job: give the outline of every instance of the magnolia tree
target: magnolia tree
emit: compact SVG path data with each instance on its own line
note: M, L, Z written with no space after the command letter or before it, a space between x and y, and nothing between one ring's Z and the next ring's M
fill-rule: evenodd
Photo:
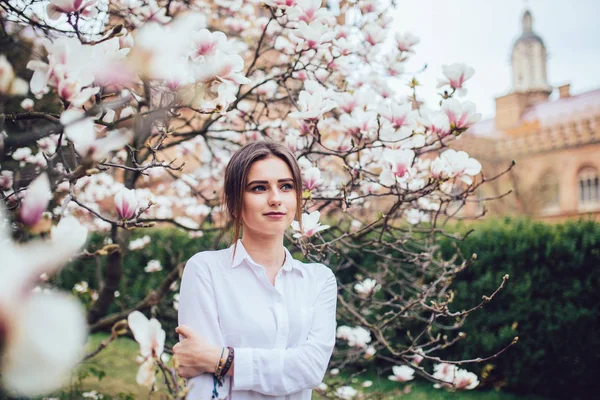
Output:
M328 375L318 389L326 397L379 396L352 386L348 372L373 368L375 360L384 360L400 389L409 390L406 383L419 375L439 388L472 389L480 382L467 366L496 356L506 349L469 360L441 360L435 352L465 338L459 328L468 314L484 306L496 293L487 294L469 310L452 310L451 279L470 264L474 257L441 258L435 245L445 226L469 202L479 185L496 178L483 175L480 163L466 153L447 148L480 118L474 104L459 97L466 94L465 83L475 72L465 64L449 64L440 71L439 104L423 105L416 73L405 73L405 63L418 48L419 40L413 33L393 32L389 1L253 0L178 1L156 0L1 0L2 43L8 43L7 54L0 55L1 134L0 139L0 197L2 204L0 291L0 373L5 391L25 395L48 393L59 388L81 360L93 357L118 336L130 331L141 346L138 383L180 398L186 395L174 366L161 356L170 349L160 322L143 314L162 301L172 301L171 290L186 260L174 260L164 282L142 300L117 314L108 314L123 277L123 255L147 245L148 238L130 240L131 230L164 222L201 236L205 229L226 229L220 199L225 165L234 151L249 141L271 139L285 144L297 155L304 177L302 232L297 221L291 227L287 239L311 261L326 263L338 275L338 340ZM106 258L100 286L88 308L48 283L67 261L79 257ZM102 231L109 237L104 248L90 253L85 246L87 231ZM90 354L83 352L88 332L111 331L112 335ZM147 273L163 269L157 260L146 266ZM88 291L87 282L81 282L73 291ZM356 259L357 253L369 260L368 264Z

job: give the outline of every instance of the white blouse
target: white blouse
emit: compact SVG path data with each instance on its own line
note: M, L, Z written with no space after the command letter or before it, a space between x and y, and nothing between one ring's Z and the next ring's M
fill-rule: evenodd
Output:
M306 264L294 259L286 248L286 261L276 276L274 287L269 281L264 268L252 260L240 240L233 259L233 246L225 250L199 252L187 262L182 278L179 301L179 324L185 324L214 345L234 347L234 376L225 378L224 386L218 387L219 399L233 400L266 399L311 400L311 389L321 384L335 344L337 287L334 275L330 269L321 264ZM211 400L213 388L213 375L206 373L188 380L189 400Z

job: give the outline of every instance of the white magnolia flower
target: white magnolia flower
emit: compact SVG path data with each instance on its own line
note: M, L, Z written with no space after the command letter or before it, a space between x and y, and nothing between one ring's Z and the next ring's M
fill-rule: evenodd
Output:
M147 265L144 269L145 272L149 273L161 271L163 269L161 264L159 260L150 260Z
M393 381L400 382L406 382L414 379L414 369L405 365L400 366L393 366L392 371L394 375L388 376L388 379Z
M146 386L151 386L154 381L154 364L155 360L160 358L164 350L164 345L166 334L162 328L160 322L154 318L148 320L146 316L137 310L128 315L128 324L136 340L140 346L139 352L142 360L136 379L138 384Z
M452 89L458 90L458 94L462 96L467 94L467 89L463 87L464 82L469 79L474 75L475 71L473 68L461 63L456 63L449 65L442 65L442 68L445 79L438 78L438 82L437 87L440 88L448 84Z
M108 132L106 136L102 138L97 138L93 120L85 115L84 111L77 109L67 109L62 114L60 119L61 123L65 126L64 131L66 136L74 145L78 153L83 157L89 157L95 161L99 161L103 159L112 151L117 150L122 148L132 140L133 133L130 129L119 129Z
M336 336L337 338L348 341L348 345L351 347L367 348L367 344L371 342L371 336L369 331L362 327L357 327L353 328L346 326L341 326L337 328Z
M292 236L295 238L299 238L305 236L310 237L319 232L329 228L329 225L322 225L319 223L320 215L320 211L315 211L309 214L305 213L302 214L302 231L300 230L300 226L298 221L293 221L290 226L297 232Z
M422 116L418 118L420 124L426 128L428 134L434 135L434 138L437 139L438 135L441 139L446 136L451 132L450 123L448 117L445 113L441 112L423 112Z
M357 395L358 391L350 386L343 386L341 387L340 387L336 390L335 395L339 398L344 400L348 400L352 399Z
M3 344L3 356L0 360L1 381L5 388L25 396L36 396L56 390L69 379L71 371L81 360L87 336L87 324L84 311L79 302L72 297L60 292L50 291L33 293L34 284L39 276L43 273L51 274L57 271L77 252L87 236L87 230L72 220L66 222L64 218L51 233L52 240L36 240L23 244L12 243L8 230L0 225L0 246L2 250L2 262L0 268L0 340ZM0 208L0 221L4 220L3 212Z
M396 149L398 150L385 149L382 162L383 164L383 169L380 175L379 181L382 185L391 186L400 181L404 178L413 173L412 165L415 155L414 151L409 149Z
M13 184L13 172L11 171L0 171L0 190L6 190L11 188Z
M405 214L408 222L413 225L416 225L422 222L429 222L430 218L429 214L424 212L420 210L411 208L405 211Z
M474 103L468 101L461 103L458 99L450 98L445 101L442 106L442 110L448 117L451 128L461 129L465 129L479 121L481 118L482 114L476 112L476 107Z
M364 381L361 385L362 387L367 388L372 386L373 384L374 383L370 380L368 380Z
M20 206L19 213L20 218L23 223L29 226L35 225L41 218L43 212L45 211L52 196L50 189L50 185L48 177L46 173L42 173L30 184Z
M365 358L370 359L368 358L372 358L375 355L376 351L376 350L373 345L369 346L368 346L365 351Z
M445 363L442 363L434 365L434 370L433 377L443 382L450 384L455 381L456 374L458 367L452 364ZM448 387L443 383L435 383L434 388Z
M73 290L79 293L84 293L88 291L89 285L88 287L88 282L84 281L81 282L77 283L76 283L73 288Z
M302 119L310 121L315 121L334 108L338 106L333 100L326 98L324 92L316 92L312 94L305 90L304 90L299 93L299 98L297 102L299 110L289 114L290 117Z
M369 297L372 294L376 292L381 289L381 285L377 283L374 279L367 278L361 282L355 284L354 287L355 291L359 294L360 297L365 298Z
M97 0L51 0L47 6L47 13L49 18L55 20L59 18L63 14L79 12L84 16L89 17L96 15L96 10L95 5Z
M457 369L456 374L454 381L454 388L461 390L469 390L473 389L478 386L479 382L478 377L473 373L463 369Z
M20 78L15 75L14 70L12 66L8 61L5 55L1 54L0 57L0 95L11 95L26 96L28 92L28 85L26 81Z
M309 24L314 21L321 21L325 20L331 16L331 13L326 8L322 7L322 0L296 0L296 5L288 8L286 13L290 21L303 21Z
M141 249L151 242L150 236L146 235L142 237L134 240L129 243L129 250L133 250L132 251Z
M306 190L311 190L316 189L322 182L321 175L321 171L316 167L311 167L311 168L304 170L302 174L303 176L303 184Z
M396 41L396 45L399 50L405 52L414 52L413 47L419 43L420 39L416 36L409 32L405 32L404 34L397 32L395 36Z
M479 174L481 171L481 164L475 159L470 157L466 152L449 149L443 153L431 163L431 173L434 178L446 179L457 178L464 182L466 185L471 185L473 181L472 176Z
M300 21L297 28L293 32L293 38L299 41L295 51L299 51L305 49L313 49L315 50L320 48L329 46L330 42L335 38L335 34L330 27L318 21L314 21L309 24L303 21Z
M344 340L348 340L348 339L352 333L353 330L354 329L348 326L343 325L338 327L336 333L336 337Z
M24 148L19 148L12 153L12 158L16 161L23 161L27 159L32 153L31 149L27 147L22 147Z

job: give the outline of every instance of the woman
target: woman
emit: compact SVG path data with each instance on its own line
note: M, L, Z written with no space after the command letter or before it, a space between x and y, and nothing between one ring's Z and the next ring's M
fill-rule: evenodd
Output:
M225 201L228 212L234 223L234 244L226 250L199 252L189 260L183 273L179 301L179 325L180 342L172 348L179 362L179 375L188 379L189 399L202 400L213 398L236 400L257 399L311 399L311 389L321 383L334 347L336 327L336 280L330 269L321 264L308 264L295 260L283 245L284 233L294 219L300 221L302 188L301 173L294 156L285 146L269 141L249 143L234 154L227 167L225 175Z

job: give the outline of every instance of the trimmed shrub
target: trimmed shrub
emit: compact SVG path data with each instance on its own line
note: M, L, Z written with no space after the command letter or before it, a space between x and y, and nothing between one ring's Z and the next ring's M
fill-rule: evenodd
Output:
M556 225L550 225L523 219L491 220L479 226L465 241L457 243L466 258L475 252L478 257L474 264L458 276L453 285L456 295L453 305L454 310L468 309L481 301L481 296L491 294L501 282L504 275L509 274L510 278L506 286L494 300L468 318L462 330L467 334L467 339L444 351L447 357L466 359L491 355L508 344L516 336L520 337L518 343L496 359L491 360L486 364L467 367L487 375L487 383L519 393L534 393L553 398L586 399L599 388L600 341L598 337L600 330L600 224L590 221L574 221ZM441 251L446 257L454 253L451 240L441 240Z

